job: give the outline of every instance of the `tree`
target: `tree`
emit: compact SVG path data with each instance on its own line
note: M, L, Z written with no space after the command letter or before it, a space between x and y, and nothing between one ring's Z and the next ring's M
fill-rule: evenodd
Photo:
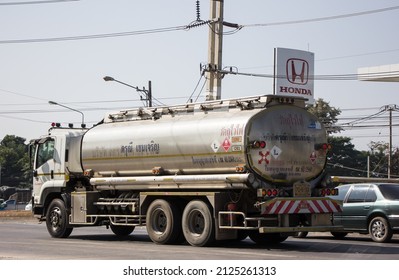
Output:
M28 145L25 144L26 139L12 135L6 135L0 143L0 147L1 183L2 185L6 185L12 187L28 187L30 184L30 166L28 152Z
M339 132L343 130L342 128L336 125L339 116L341 112L341 110L331 106L329 103L320 98L312 105L307 106L308 111L318 117L319 121L323 123L326 128L328 135L328 141L332 147L328 154L327 172L332 175L337 176L341 176L362 177L366 176L367 157L361 152L356 150L351 142L351 138L347 137L333 136L331 134Z
M388 165L389 147L389 143L382 141L371 141L369 145L370 151L366 154L369 158L370 167L371 175L374 177L386 177L388 173ZM397 147L392 149L391 160L391 175L395 175L396 178L399 174L399 150Z
M365 156L363 152L356 150L351 142L351 138L342 136L338 137L330 136L328 141L332 146L332 148L328 155L328 159L327 172L332 175L337 176L363 177L367 177L367 156Z
M308 105L307 108L308 111L318 117L319 121L323 123L327 130L328 134L334 133L338 132L342 130L342 128L335 125L341 112L341 110L334 107L331 107L328 102L325 102L322 98L318 98L314 104L315 105Z

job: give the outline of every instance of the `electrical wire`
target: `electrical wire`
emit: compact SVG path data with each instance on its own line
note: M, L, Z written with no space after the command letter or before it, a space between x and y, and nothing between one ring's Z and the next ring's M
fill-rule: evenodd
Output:
M383 78L395 77L399 77L399 71L391 71L387 72L379 72L363 74L329 74L317 75L309 76L308 80L326 80L324 81L332 80L330 81L343 80L347 81L350 80L358 80L360 79L364 80L385 77ZM265 78L286 78L286 75L263 74L259 73L249 73L243 72L213 69L205 69L205 71L211 71L219 73L223 75L230 74L245 76Z
M360 123L371 119L381 115L386 112L384 111L380 111L376 113L362 118L360 118L350 122L342 124L343 125L351 125L356 123Z
M4 6L21 5L40 4L46 4L57 3L72 2L76 2L81 0L48 0L46 1L28 1L12 2L8 2L0 3L0 6Z
M365 173L367 174L368 172L369 171L355 168L348 167L338 163L328 163L326 164L335 168L339 168L353 171ZM371 171L369 172L375 176L382 176L387 177L388 174L376 172L375 171L379 166L381 162L379 162L376 167L375 167L373 171ZM399 177L398 175L392 175L391 173L391 177Z
M82 40L107 38L127 36L145 35L148 34L168 32L174 31L187 30L193 27L201 26L205 24L209 25L211 21L196 21L188 25L142 30L122 32L112 33L98 34L75 36L44 38L18 39L12 40L0 40L0 44L10 44L33 43L68 41ZM236 29L223 35L233 34L245 27L266 27L270 26L294 24L315 22L345 18L365 15L390 11L399 9L399 6L394 6L385 8L353 13L333 16L316 18L310 19L279 22L259 24L252 24L240 25L236 24L232 25L228 24ZM45 3L58 3L70 1L80 1L78 0L52 0L46 1L36 1L10 2L2 3L2 5L42 4ZM211 30L215 32L210 25Z
M186 102L187 103L192 103L192 98L198 87L203 77L203 75L201 75L194 89L189 97Z
M391 11L399 9L399 6L392 6L394 7L390 7L384 8L371 10L360 12L345 14L332 16L315 18L309 19L298 20L286 21L269 23L257 24L250 24L242 25L243 29L245 27L264 27L275 26L286 25L297 24L308 23L317 22L347 18L360 16L367 15L384 12Z
M201 88L194 102L197 102L200 96L201 95L206 84L206 79L205 79Z
M131 36L144 35L158 33L170 32L184 30L188 27L184 25L185 26L180 26L160 28L142 30L132 31L113 33L95 34L91 35L73 36L62 37L42 38L23 39L7 40L0 40L0 44L10 44L33 43L55 42L64 41L73 41L80 40L99 39L117 37Z
M39 123L50 123L47 121L40 121L29 118L28 120L28 118L24 118L12 116L13 117L9 116L5 116L0 114L0 118L5 118L15 120L15 119L18 120L26 121L30 122Z

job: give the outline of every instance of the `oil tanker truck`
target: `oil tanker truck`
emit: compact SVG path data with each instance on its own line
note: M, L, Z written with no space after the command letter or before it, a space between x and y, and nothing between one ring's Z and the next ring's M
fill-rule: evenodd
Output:
M75 227L90 226L105 226L118 236L130 235L136 227L145 227L152 241L159 244L173 244L187 242L193 246L207 246L219 240L240 240L249 236L257 244L266 244L282 242L289 236L302 231L336 231L340 229L333 224L332 215L341 210L341 205L329 197L335 190L329 187L325 169L329 147L325 128L322 123L305 109L305 99L272 95L202 102L171 106L129 109L107 114L102 121L90 128L53 124L46 135L31 141L31 152L33 165L33 181L32 210L35 217L46 224L49 234L56 238L67 238Z

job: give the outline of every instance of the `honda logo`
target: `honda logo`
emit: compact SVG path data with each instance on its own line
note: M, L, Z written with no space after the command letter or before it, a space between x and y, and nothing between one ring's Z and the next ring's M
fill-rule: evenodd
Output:
M287 60L286 67L286 73L287 79L290 83L295 84L303 85L307 84L308 80L309 70L309 66L308 62L302 59L292 58L291 58Z

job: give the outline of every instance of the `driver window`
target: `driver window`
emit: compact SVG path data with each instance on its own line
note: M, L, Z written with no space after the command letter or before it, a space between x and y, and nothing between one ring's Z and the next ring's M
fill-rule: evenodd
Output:
M36 168L42 165L48 161L48 160L53 159L54 151L54 139L50 139L45 142L40 144L39 144L38 148L37 157L37 164Z

